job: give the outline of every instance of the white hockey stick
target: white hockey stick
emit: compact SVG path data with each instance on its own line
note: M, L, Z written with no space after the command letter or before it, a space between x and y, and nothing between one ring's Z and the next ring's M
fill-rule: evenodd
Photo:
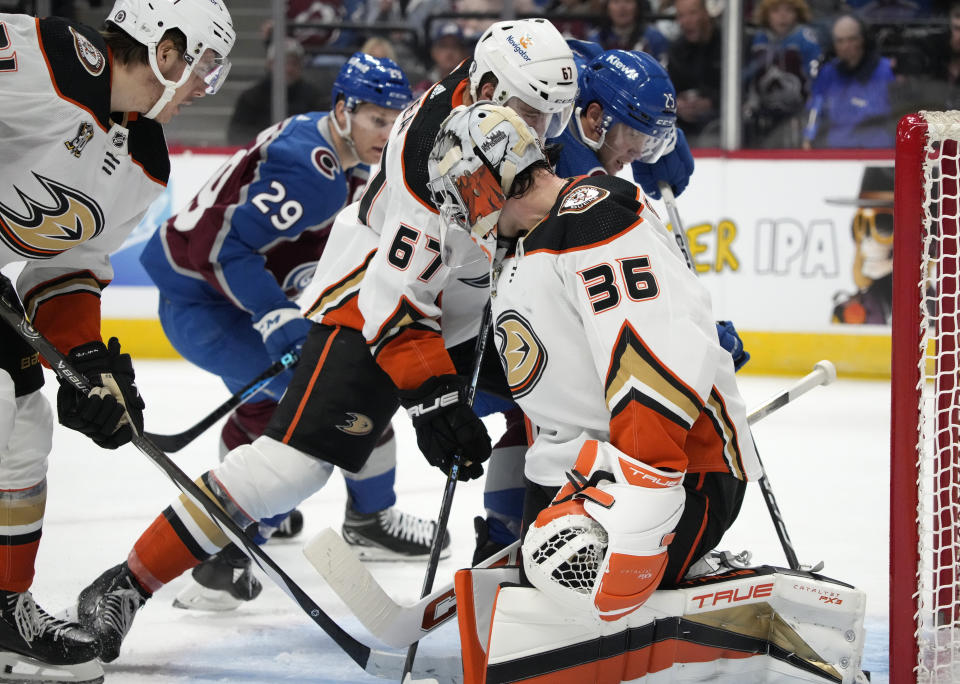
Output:
M399 648L404 647L421 638L456 615L454 586L450 583L416 602L409 604L398 603L387 593L353 551L334 530L327 528L316 535L303 547L303 553L328 584L369 632L385 644ZM818 386L829 384L836 379L836 369L830 361L824 360L817 363L814 370L752 411L747 417L748 423L752 425ZM517 563L518 541L483 562L478 567Z

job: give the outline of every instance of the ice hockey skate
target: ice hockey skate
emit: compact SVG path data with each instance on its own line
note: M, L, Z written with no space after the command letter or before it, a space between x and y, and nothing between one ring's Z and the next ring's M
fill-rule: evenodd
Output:
M102 662L111 662L118 657L122 642L131 626L136 613L151 595L142 589L125 562L104 572L90 585L81 592L78 599L78 617L81 625L92 633L96 639L99 657Z
M0 591L0 682L58 682L91 683L103 681L103 671L97 660L96 638L78 624L53 617L35 603L30 592L14 592Z
M234 610L244 602L255 599L261 592L263 586L253 573L251 560L235 544L231 544L198 565L192 571L192 582L179 593L172 603L174 607L190 610L221 611Z
M283 540L292 539L298 536L302 531L304 524L304 520L303 513L298 509L294 509L280 523L273 531L268 538L274 540ZM263 524L261 521L261 529Z
M359 557L367 561L402 561L425 560L429 557L430 548L435 528L435 522L400 511L393 507L369 514L359 513L352 509L348 501L342 532L343 539L352 546ZM448 558L450 554L450 533L445 530L440 559Z

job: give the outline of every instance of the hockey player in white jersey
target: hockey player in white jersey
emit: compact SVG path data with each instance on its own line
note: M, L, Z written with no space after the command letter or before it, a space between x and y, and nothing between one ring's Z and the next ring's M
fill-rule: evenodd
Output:
M203 483L242 527L290 510L323 486L335 465L354 473L362 468L402 401L411 408L442 403L440 411L414 410L418 442L429 463L449 469L451 455L462 446L467 464L460 472L464 480L479 477L492 448L483 423L463 400L440 402L441 397L455 396L470 370L457 368L446 348L475 337L489 284L487 267L453 273L439 261L439 215L428 194L425 160L443 120L455 106L483 99L509 104L544 137L559 134L569 119L576 92L576 74L571 52L559 32L545 19L529 19L493 24L479 41L475 54L403 112L393 126L378 172L369 182L360 201L339 213L311 284L300 300L313 322L289 386L261 437L230 452L222 463L202 477ZM114 660L140 606L171 576L155 577L132 552L127 561L105 572L81 593L79 609L97 632L103 660ZM178 500L170 506L168 520L185 533L161 536L145 532L133 548L169 559L215 553L226 541L204 523L203 514ZM408 524L399 534L419 537L429 532Z
M730 354L719 345L708 293L688 269L672 237L634 184L609 175L564 180L551 172L533 132L509 110L481 103L451 114L430 156L431 189L445 226L440 248L455 262L488 264L498 249L508 251L495 270L494 326L497 346L512 394L539 431L527 454L524 473L529 483L525 505L523 555L526 578L555 603L557 610L586 611L603 621L617 621L640 607L656 588L680 582L690 565L714 547L736 517L747 481L760 472ZM494 618L490 634L495 639L499 628Z
M15 288L33 325L97 386L87 396L62 383L56 404L60 423L88 435L101 447L116 449L142 428L143 401L137 392L131 360L114 337L105 346L100 335L100 291L113 277L108 255L117 249L164 188L171 168L161 127L193 99L218 90L226 76L234 34L229 13L219 0L118 0L102 32L60 19L0 13L0 93L7 104L0 113L5 174L0 185L0 256L3 264L25 262ZM51 616L35 603L30 592L46 501L46 471L52 431L52 412L39 390L44 380L37 355L6 325L0 327L2 342L0 384L0 680L100 681L96 639L84 629Z

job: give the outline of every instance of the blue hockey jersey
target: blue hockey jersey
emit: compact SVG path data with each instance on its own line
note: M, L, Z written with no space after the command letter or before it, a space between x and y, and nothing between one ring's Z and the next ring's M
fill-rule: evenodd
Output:
M248 312L254 321L277 307L286 306L309 282L326 242L334 218L366 181L370 168L360 164L344 172L335 150L326 111L293 116L262 132L251 144L235 153L211 178L184 209L161 226L146 244L140 260L164 297L179 303L228 302Z

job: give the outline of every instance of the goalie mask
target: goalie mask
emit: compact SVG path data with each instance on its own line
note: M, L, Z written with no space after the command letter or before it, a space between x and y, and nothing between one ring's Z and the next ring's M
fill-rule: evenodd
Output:
M117 0L107 19L147 48L149 63L156 77L164 87L164 92L145 116L153 119L170 102L178 88L186 83L192 74L204 80L206 94L214 94L221 88L230 70L230 63L227 58L236 38L229 12L220 0ZM186 38L187 49L182 56L186 64L178 81L169 81L162 75L156 60L156 50L165 32L171 29L179 29Z
M474 61L470 68L470 92L475 102L479 99L480 81L486 73L491 72L498 80L491 101L498 105L510 106L518 110L529 108L531 114L521 111L523 117L543 139L559 136L566 126L572 114L577 91L577 73L572 53L558 30L548 20L539 18L497 22L489 27L479 39L474 52ZM530 120L530 114L540 119L536 124Z
M635 158L644 163L654 163L662 156L672 150L676 139L676 91L666 71L652 56L637 51L608 50L589 60L581 70L575 120L582 140L594 150L599 150L604 143L619 148L629 148L639 151ZM584 134L579 116L593 102L597 102L603 109L600 139L594 141ZM616 140L606 138L616 124L624 124L616 130Z
M544 159L544 153L534 132L512 109L481 101L469 107L459 107L452 111L443 124L428 158L429 186L431 197L441 217L440 236L441 254L444 264L451 268L465 265L485 258L492 262L496 246L496 228L498 217L517 175L533 163Z

